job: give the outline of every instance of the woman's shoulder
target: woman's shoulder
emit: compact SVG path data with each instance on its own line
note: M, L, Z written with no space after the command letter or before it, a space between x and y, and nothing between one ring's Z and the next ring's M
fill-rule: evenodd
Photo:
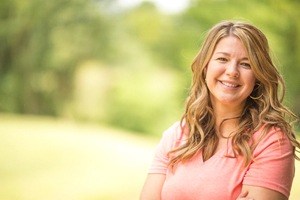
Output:
M182 130L181 123L180 121L176 121L163 132L163 137L166 137L172 140L176 140L181 138L182 136Z
M184 129L180 121L177 121L174 123L168 128L163 132L162 140L167 144L165 145L172 147L176 146L181 143L184 139Z
M267 126L262 126L259 130L254 133L253 137L253 141L256 146L256 150L254 151L261 151L267 148L278 148L285 151L292 151L293 147L287 135L282 129L274 125L269 127Z
M255 133L254 131L253 138L255 140L262 140L260 139L267 140L279 140L284 138L288 138L286 134L281 128L274 125L270 126L264 125L263 126L259 128Z

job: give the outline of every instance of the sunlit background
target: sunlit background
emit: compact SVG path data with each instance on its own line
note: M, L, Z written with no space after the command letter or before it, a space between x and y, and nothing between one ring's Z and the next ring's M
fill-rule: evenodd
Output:
M151 161L154 148L164 130L174 122L180 119L191 78L190 65L200 46L205 33L213 24L225 19L237 19L252 22L264 31L268 37L275 61L286 80L287 88L286 104L299 115L300 111L300 66L300 2L296 0L169 0L53 0L49 1L35 0L0 0L0 200L98 200L137 199ZM296 161L297 169L290 200L300 200L300 161Z

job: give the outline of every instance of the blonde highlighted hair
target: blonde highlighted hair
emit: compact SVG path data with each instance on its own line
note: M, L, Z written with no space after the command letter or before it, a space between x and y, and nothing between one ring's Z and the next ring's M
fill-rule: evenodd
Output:
M187 98L185 111L181 120L181 127L187 139L185 143L169 152L170 159L169 166L173 169L179 162L184 162L190 159L200 150L202 150L204 160L208 159L214 154L218 144L219 139L215 129L215 119L209 96L209 91L205 83L205 70L216 46L221 39L230 36L234 36L240 39L247 51L252 70L256 78L256 84L251 94L247 99L244 109L239 119L239 125L234 133L231 141L235 156L240 155L244 157L245 165L249 164L251 160L253 150L256 146L251 143L252 134L261 128L263 128L262 134L266 134L272 127L280 128L282 132L286 134L294 147L294 155L296 159L300 159L296 156L295 150L300 148L300 144L296 139L293 129L292 124L298 117L283 105L283 101L285 90L285 86L284 81L273 62L270 56L268 41L265 35L256 27L248 23L236 21L224 21L219 23L210 29L202 45L191 66L193 74L193 78L189 96Z

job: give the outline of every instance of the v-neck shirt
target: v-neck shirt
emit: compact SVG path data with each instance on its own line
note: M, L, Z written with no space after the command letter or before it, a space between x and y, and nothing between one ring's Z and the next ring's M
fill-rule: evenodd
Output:
M220 200L218 199L229 200L236 199L241 192L242 185L248 185L262 187L277 191L288 197L290 192L295 170L293 152L293 148L287 136L281 131L274 128L271 130L261 139L253 152L253 159L248 166L244 166L243 158L240 156L234 157L230 157L233 153L231 142L225 147L220 149L211 157L207 160L203 162L202 150L191 159L183 163L178 164L172 172L168 167L169 158L167 153L176 146L180 145L185 142L180 126L179 121L164 132L163 136L156 149L154 159L148 173L154 173L165 174L166 178L162 188L161 199L166 200ZM262 131L257 131L252 137L255 142L259 137Z

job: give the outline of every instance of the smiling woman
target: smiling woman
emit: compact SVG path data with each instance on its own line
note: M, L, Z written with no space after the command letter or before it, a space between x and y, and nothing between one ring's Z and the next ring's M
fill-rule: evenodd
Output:
M232 21L223 21L211 28L200 50L192 64L193 78L191 89L181 121L176 123L165 132L158 146L143 189L141 195L141 200L160 199L166 200L187 199L208 199L215 200L219 199L232 200L256 199L261 200L285 200L289 198L295 170L295 158L299 159L295 153L296 148L300 149L300 144L296 139L294 131L291 124L296 117L291 111L282 104L284 93L284 80L271 60L267 38L259 29L249 23Z

